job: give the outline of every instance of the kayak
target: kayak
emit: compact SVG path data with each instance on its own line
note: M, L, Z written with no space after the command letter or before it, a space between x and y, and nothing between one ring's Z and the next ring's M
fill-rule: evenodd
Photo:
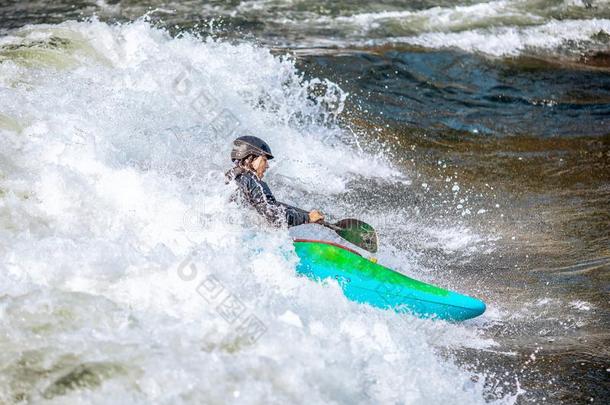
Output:
M347 298L355 302L367 304L377 308L394 310L399 313L411 313L421 317L457 321L473 318L482 314L486 308L485 303L478 299L416 280L376 263L356 251L337 243L317 240L294 239L296 253L300 260L297 266L297 272L315 280L321 281L329 279L337 280Z

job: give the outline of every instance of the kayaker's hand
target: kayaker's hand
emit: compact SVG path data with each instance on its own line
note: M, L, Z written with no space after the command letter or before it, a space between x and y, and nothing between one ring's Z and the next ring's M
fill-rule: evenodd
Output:
M317 210L313 210L309 212L309 222L312 223L316 223L316 222L324 220L324 215L320 212Z

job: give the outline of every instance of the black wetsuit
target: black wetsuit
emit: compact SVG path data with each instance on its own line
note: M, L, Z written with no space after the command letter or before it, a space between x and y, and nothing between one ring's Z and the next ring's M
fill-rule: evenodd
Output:
M255 208L258 213L262 215L272 224L278 226L286 224L290 227L304 224L309 222L309 216L308 212L299 208L277 201L266 183L260 179L252 172L239 167L235 167L226 173L227 181L235 181L238 187L238 193L235 199L245 201Z

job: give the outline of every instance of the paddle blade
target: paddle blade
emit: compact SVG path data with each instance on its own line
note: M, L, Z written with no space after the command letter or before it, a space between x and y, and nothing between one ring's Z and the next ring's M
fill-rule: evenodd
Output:
M377 235L373 227L366 223L356 219L344 219L332 225L340 229L336 230L337 234L343 238L357 246L362 248L372 253L377 252L378 242Z

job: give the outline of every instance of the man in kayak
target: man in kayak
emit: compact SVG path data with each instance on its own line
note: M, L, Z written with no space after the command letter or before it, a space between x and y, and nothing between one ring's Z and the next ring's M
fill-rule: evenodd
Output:
M286 224L290 227L310 223L316 223L324 220L323 214L317 210L308 211L277 201L266 183L262 179L268 167L268 160L273 159L269 145L260 138L252 136L243 136L234 140L230 158L236 166L226 173L227 183L234 181L238 187L238 191L235 196L237 200L244 201L252 206L272 224L278 226Z

